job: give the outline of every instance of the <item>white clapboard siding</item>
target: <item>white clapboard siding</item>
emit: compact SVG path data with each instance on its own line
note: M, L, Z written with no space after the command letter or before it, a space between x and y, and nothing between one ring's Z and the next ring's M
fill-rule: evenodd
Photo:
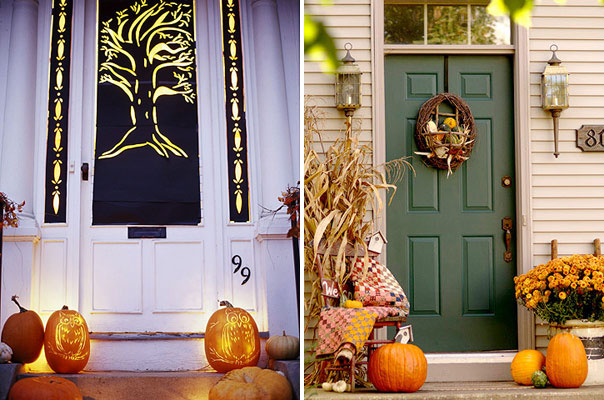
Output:
M582 253L593 253L593 239L604 238L604 153L583 153L575 144L576 137L575 130L586 124L604 124L604 20L604 6L597 0L573 0L559 6L552 0L543 0L536 2L533 12L532 26L529 31L530 43L530 81L531 155L532 171L533 265L544 263L550 259L551 239L558 239L558 252L560 256ZM551 54L549 48L554 42L559 48L557 54L569 71L570 108L562 112L560 126L559 159L553 157L553 124L550 114L541 110L541 74ZM537 318L536 327L536 347L544 352L548 344L547 325Z
M304 4L304 12L322 21L327 27L336 44L339 59L345 55L344 46L349 41L353 47L351 52L363 74L361 78L361 108L354 113L353 128L360 136L360 141L365 144L371 144L373 135L372 126L372 47L371 4L370 0L335 0L329 5L324 5L322 0L306 0ZM327 147L343 136L345 125L345 121L343 113L335 109L335 99L334 74L324 72L320 63L305 59L304 66L304 92L307 104L315 106L323 119L320 123L322 134L323 146ZM312 348L312 343L316 333L315 327L317 321L305 321L304 344L305 352ZM304 293L306 297L310 295L311 285L309 281L305 279ZM315 142L314 149L321 152L321 145ZM309 316L305 313L305 319Z

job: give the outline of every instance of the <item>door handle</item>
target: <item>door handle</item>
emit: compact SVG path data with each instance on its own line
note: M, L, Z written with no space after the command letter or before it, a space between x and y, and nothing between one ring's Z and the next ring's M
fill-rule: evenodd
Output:
M81 167L81 176L83 181L88 181L89 177L89 164L87 163L83 163Z
M513 223L511 217L504 217L502 220L502 229L504 232L504 237L506 246L506 250L504 254L504 261L508 263L512 261L512 253L510 249L511 239L512 236L511 231L513 228Z

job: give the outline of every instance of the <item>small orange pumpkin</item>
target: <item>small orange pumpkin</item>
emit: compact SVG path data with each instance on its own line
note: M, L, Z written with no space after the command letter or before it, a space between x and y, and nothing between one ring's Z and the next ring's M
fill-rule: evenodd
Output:
M83 400L82 394L74 383L64 378L52 376L44 376L42 377L37 377L21 379L13 385L8 396L8 400Z
M540 351L534 350L522 350L516 354L511 364L511 374L514 381L521 385L532 385L532 379L531 381L532 374L536 371L541 370L546 360L544 355Z
M20 312L12 315L8 318L2 330L1 341L5 343L12 349L13 353L11 360L14 362L26 363L30 363L36 360L40 355L42 349L44 337L44 326L42 320L36 312L24 308L19 304L16 295L10 298L19 308Z
M86 365L90 355L90 338L87 324L81 314L64 306L61 310L55 311L50 317L47 323L44 341L45 356L50 367L57 373L79 373Z
M588 367L586 354L583 343L577 336L567 332L556 334L550 341L547 349L546 366L546 374L551 383L554 387L565 388L577 388L581 386L587 377Z
M420 389L427 377L427 361L424 354L420 348L412 344L392 343L380 347L371 355L368 368L368 378L378 391L383 392L414 392Z
M206 328L204 344L206 357L209 363L216 371L224 373L234 369L257 365L260 355L260 340L257 326L251 315L243 309L234 307L227 301L221 301L220 305L226 307L215 312L208 321Z

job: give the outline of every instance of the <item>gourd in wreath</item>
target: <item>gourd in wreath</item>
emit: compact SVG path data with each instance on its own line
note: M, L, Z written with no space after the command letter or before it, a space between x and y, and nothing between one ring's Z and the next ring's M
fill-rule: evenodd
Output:
M16 382L12 387L9 393L8 400L83 400L82 395L77 386L72 382L63 378L51 376L45 376L43 377L37 377L22 379Z
M540 351L534 350L522 350L516 354L511 364L511 374L514 381L521 385L531 385L532 383L531 377L535 371L539 371L545 364L545 356Z
M69 310L66 305L60 310L55 311L50 317L47 323L44 341L45 356L50 367L57 373L79 373L86 365L90 355L90 340L88 328L85 320L77 311Z
M209 363L216 371L224 373L234 369L257 365L260 355L260 340L257 326L251 315L243 309L234 307L227 301L221 301L220 305L225 307L215 312L208 321L205 334L205 353Z
M40 355L42 349L44 337L44 326L42 320L36 312L24 308L19 304L16 295L10 298L19 308L19 313L12 314L6 321L1 334L1 341L9 346L12 350L12 361L22 363L30 363L36 360Z
M266 351L270 358L278 360L284 360L297 359L299 356L299 340L297 337L286 335L284 330L282 335L273 336L268 339L265 345Z
M0 363L6 363L11 360L13 352L11 348L5 343L0 343Z
M554 387L565 388L576 388L581 386L587 377L588 367L586 354L583 343L577 336L567 332L556 334L550 341L547 349L546 366L546 373L549 380Z
M288 380L281 374L268 369L262 369L258 367L245 367L243 368L230 371L221 378L212 388L209 393L209 400L230 400L234 399L243 400L292 400L293 396L291 386Z
M427 361L424 354L420 348L411 344L393 343L379 347L370 357L368 368L368 378L378 391L383 392L414 392L420 389L427 377Z

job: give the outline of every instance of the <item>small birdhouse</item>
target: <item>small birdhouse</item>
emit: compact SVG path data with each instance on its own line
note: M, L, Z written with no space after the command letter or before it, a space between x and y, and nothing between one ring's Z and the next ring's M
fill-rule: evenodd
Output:
M413 333L411 324L400 328L395 336L394 342L399 343L406 344L410 342L413 342Z
M367 240L368 248L369 251L379 254L382 252L383 245L387 243L387 241L383 234L379 231L370 236Z

